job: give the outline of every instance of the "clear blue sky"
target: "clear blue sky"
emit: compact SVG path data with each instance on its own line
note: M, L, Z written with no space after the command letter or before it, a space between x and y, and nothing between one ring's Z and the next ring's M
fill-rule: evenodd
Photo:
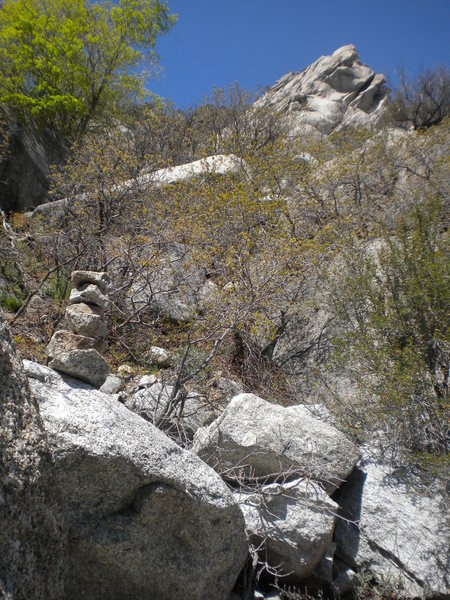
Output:
M172 12L178 13L179 19L172 31L159 39L157 47L163 72L162 77L150 81L148 87L159 95L169 98L179 106L189 107L200 102L204 94L208 94L213 86L226 86L236 81L244 88L251 89L272 84L287 72L301 70L322 55L329 54L344 44L353 43L359 52L362 61L378 72L383 72L393 80L399 65L403 64L408 74L414 75L421 69L427 69L440 64L450 65L450 0L167 0Z

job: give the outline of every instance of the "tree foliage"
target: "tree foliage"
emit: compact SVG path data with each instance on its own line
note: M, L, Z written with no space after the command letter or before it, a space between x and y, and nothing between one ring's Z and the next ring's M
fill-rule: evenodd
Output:
M5 0L0 9L0 102L22 120L35 122L68 133L82 133L90 121L106 114L112 116L130 96L134 97L144 92L142 79L135 70L143 58L153 59L157 36L169 30L175 20L166 3L159 0L122 0L117 4L90 2L86 0Z

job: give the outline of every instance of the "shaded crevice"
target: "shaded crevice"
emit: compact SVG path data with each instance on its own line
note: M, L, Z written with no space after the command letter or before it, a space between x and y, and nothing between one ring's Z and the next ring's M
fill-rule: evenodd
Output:
M131 498L118 510L105 517L106 519L117 516L122 517L132 518L140 514L143 502L147 498L155 492L156 492L157 488L163 488L166 490L171 490L180 493L184 493L182 490L168 482L164 481L155 481L143 485L135 490Z
M398 557L397 557L389 551L383 548L377 544L372 540L365 538L369 546L373 551L378 553L384 558L393 564L405 575L413 581L417 583L420 587L424 587L425 583L413 573L405 567Z

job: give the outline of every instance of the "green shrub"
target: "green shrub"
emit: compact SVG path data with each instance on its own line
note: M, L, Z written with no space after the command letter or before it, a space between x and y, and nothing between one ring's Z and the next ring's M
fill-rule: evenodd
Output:
M48 297L60 302L68 299L70 295L70 278L66 274L62 273L55 273L49 280L48 284L44 287L44 294Z
M440 456L448 453L447 423L449 366L450 262L447 233L443 224L444 210L439 198L432 198L422 202L417 202L413 209L399 220L395 233L384 231L377 243L369 250L358 243L344 253L340 270L336 277L331 304L338 322L342 323L344 329L333 339L331 361L335 368L344 370L359 390L350 402L341 398L339 410L352 430L364 438L371 429L384 429L396 450L407 453L413 460L430 455Z
M23 294L19 290L15 293L9 293L5 292L0 295L0 305L5 311L10 312L17 312L22 306L24 302Z

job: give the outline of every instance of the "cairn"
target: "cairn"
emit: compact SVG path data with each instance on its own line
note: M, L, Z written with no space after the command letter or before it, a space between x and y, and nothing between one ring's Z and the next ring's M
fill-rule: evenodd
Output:
M80 271L74 271L71 277L72 287L69 302L65 315L70 330L60 330L53 335L47 348L47 354L50 360L49 367L57 371L88 383L97 388L101 387L109 373L109 367L102 355L108 347L105 339L107 332L107 328L104 318L104 310L108 304L107 291L110 279L106 272Z

